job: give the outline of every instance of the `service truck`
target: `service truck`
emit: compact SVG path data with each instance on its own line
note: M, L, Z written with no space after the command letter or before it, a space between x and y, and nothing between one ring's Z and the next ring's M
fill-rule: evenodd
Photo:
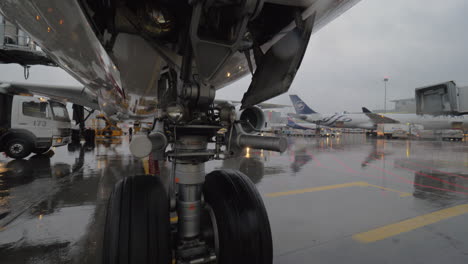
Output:
M446 129L438 131L437 131L440 136L442 140L457 141L462 141L464 137L464 133L463 130L459 129Z
M418 133L418 139L435 140L441 140L458 141L462 141L464 138L464 131L460 129L444 129L440 130L420 130Z
M115 123L110 120L103 114L98 114L92 121L92 128L94 129L96 137L99 139L103 139L116 138L120 137L124 134L123 133L122 129L115 124Z
M51 148L68 144L71 140L71 124L68 112L65 105L59 102L49 100L30 96L12 95L0 93L0 152L5 152L7 156L16 159L21 159L28 156L32 153L41 154L47 151Z
M386 123L382 123L377 125L377 135L378 137L395 138L405 139L411 136L417 136L418 132L423 129L423 126L414 124Z
M320 131L320 136L323 137L337 137L341 134L340 133L334 130L323 128Z

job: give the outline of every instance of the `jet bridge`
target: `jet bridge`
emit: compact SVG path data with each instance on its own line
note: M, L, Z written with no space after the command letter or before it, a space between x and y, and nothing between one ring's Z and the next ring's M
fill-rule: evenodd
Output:
M415 89L415 94L417 109L417 114L452 115L463 115L468 114L468 87L458 87L454 81L448 81L448 82L427 86Z
M57 66L34 42L27 34L16 26L6 20L0 15L0 63L18 63L26 68L32 65L36 65Z

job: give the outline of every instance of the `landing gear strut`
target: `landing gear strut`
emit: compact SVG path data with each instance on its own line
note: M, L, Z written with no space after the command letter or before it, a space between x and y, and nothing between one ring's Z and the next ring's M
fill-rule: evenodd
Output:
M179 130L180 136L175 140L174 149L168 153L174 165L173 181L177 183L177 188L168 188L174 192L168 194L158 176L138 176L125 178L117 184L109 200L104 241L104 263L169 263L173 259L180 263L254 263L263 264L272 263L272 240L268 217L261 197L252 181L241 172L232 170L222 170L214 171L205 176L205 162L213 156L213 152L207 150L209 131L216 131L213 126L203 126L191 127L187 126ZM172 237L170 233L169 219L171 199L175 199L175 207L178 218L177 224L172 227Z
M209 1L196 1L190 22L192 34L198 32L181 45L185 50L180 70L170 69L159 77L165 88L158 90L159 112L152 132L146 136L134 136L129 148L136 157L147 157L150 153L159 160L170 160L172 165L167 194L157 176L142 176L124 179L118 183L110 199L106 226L104 263L176 263L180 264L211 263L232 264L236 263L272 264L272 240L269 222L264 204L252 181L239 171L227 170L214 171L206 175L205 162L215 159L226 159L240 154L245 147L283 152L287 146L286 138L260 136L255 135L257 127L263 127L263 118L254 118L250 115L241 115L239 120L235 120L237 115L234 107L228 103L214 105L215 88L206 81L213 77L227 59L240 49L242 43L247 48L251 46L245 33L249 19L253 19L262 1L248 0L239 14L242 18L233 24L222 24L235 30L231 36L235 41L203 39L203 31L210 27L203 18L207 13L202 11L218 12L223 19L223 9L216 9L225 1L220 1L209 8L202 6L213 2ZM219 64L206 63L200 51L208 48L213 50L212 55ZM169 215L177 215L177 222L169 226ZM226 28L219 28L223 33ZM170 144L172 149L166 150Z

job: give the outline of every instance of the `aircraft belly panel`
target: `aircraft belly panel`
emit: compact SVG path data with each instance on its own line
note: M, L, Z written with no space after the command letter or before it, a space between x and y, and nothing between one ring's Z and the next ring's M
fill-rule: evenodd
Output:
M119 34L113 48L114 59L121 76L122 84L125 89L128 105L128 109L134 114L138 114L147 115L152 114L156 111L158 88L158 82L162 70L167 64L161 56L142 38L135 35L123 34Z
M217 73L212 80L213 85L218 89L220 89L242 78L250 73L249 67L246 58L244 54L236 51L233 55ZM251 60L254 71L256 66L253 56L251 56Z

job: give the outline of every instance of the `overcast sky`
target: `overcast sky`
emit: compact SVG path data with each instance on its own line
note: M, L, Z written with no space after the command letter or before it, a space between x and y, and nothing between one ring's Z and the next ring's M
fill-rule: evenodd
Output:
M372 108L383 108L384 94L383 76L389 76L387 95L388 100L414 97L414 88L439 82L454 80L459 85L468 85L468 0L362 0L361 2L312 36L301 67L289 92L299 94L310 107L319 112L360 111L361 106ZM47 67L35 66L30 69L31 76L29 81L42 83L65 84L79 84L61 70ZM241 99L250 82L250 75L240 81L219 91L217 98ZM22 67L12 65L0 65L0 80L9 81L24 81ZM271 102L290 104L287 94L274 98ZM394 104L388 104L389 109Z

